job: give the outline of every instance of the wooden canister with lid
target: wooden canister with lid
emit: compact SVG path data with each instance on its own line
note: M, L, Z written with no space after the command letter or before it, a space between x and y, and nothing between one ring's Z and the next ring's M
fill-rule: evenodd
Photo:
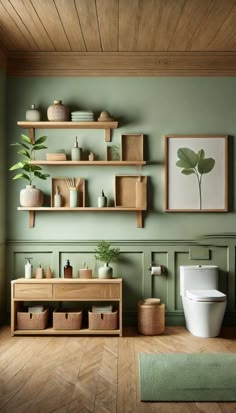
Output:
M160 303L160 299L152 298L151 298L138 302L138 333L145 335L158 335L163 333L165 329L165 305Z

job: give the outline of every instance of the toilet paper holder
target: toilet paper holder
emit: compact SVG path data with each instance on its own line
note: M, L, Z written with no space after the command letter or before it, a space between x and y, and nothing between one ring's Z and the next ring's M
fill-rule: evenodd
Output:
M159 266L157 265L150 264L148 268L148 269L151 273L151 275L163 275L166 271L164 266L160 265Z

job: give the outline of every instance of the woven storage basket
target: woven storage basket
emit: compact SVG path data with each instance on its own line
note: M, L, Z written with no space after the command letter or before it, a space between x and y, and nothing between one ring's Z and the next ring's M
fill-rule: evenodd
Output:
M145 335L157 335L163 333L165 328L165 304L159 304L148 302L142 301L138 301L138 333Z
M36 330L41 330L47 328L48 316L49 311L47 307L43 312L38 313L24 312L17 312L17 329L24 330L31 330L29 329Z
M89 311L88 314L88 319L89 329L99 330L103 329L106 330L110 330L117 329L117 326L118 312L116 311L109 313L94 313Z
M53 329L60 329L77 330L81 329L82 321L82 311L64 310L60 311L56 309L53 313Z

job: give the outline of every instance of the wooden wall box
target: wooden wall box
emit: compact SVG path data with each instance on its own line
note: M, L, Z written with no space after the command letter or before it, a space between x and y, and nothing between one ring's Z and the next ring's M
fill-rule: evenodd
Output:
M121 137L121 159L124 161L143 161L143 134L122 134Z
M69 198L70 194L69 193L69 189L66 182L66 177L53 177L51 180L51 207L54 207L54 196L56 192L56 188L58 185L59 189L59 193L61 194L62 198L62 207L69 207L70 205ZM81 207L85 207L85 179L83 178L79 178L79 177L75 179L76 185L77 187L78 185L78 197L79 201L78 206Z
M130 207L137 208L145 210L146 209L147 189L147 176L129 175L116 175L115 178L115 206L118 207L126 207L126 208ZM142 185L137 185L137 183L140 184Z

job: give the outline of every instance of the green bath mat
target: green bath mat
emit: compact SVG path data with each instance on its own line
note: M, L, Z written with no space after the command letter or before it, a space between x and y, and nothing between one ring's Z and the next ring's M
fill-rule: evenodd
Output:
M140 388L141 401L147 401L218 401L236 401L236 354L153 354L139 353L139 360Z

